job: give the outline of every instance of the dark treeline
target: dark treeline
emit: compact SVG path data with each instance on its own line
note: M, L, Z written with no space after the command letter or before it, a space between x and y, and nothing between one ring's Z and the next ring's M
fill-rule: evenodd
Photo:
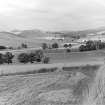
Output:
M25 63L23 64L30 63L38 62L47 63L45 64L49 63L50 59L49 57L45 56L44 55L42 50L37 50L37 51L29 53L20 53L17 58L20 63ZM4 64L7 63L8 64L12 64L13 62L13 58L16 56L14 55L10 52L6 52L5 54L0 53L0 64Z
M80 51L90 51L94 50L103 49L105 48L105 42L97 41L92 41L90 40L86 42L86 45L81 45L79 48Z
M28 63L30 62L31 63L37 62L48 63L49 63L49 59L50 61L49 57L44 56L43 51L41 50L37 50L37 51L29 53L21 53L18 57L18 61L21 63L25 63L23 64Z

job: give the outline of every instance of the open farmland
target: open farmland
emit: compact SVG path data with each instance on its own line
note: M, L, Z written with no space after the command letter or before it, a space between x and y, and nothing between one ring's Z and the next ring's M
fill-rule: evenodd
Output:
M43 0L0 0L0 105L105 105L105 0Z
M95 73L99 68L99 66L94 65L92 66L83 66L62 68L61 70L57 70L53 72L49 73L47 72L39 74L39 73L34 74L30 74L24 75L26 74L21 75L9 76L1 76L0 81L0 105L50 105L48 104L55 105L78 105L82 100L83 99L82 92L87 86L89 84L92 82ZM82 71L84 71L86 72L82 72ZM90 73L87 72L90 71ZM81 72L80 70L81 69Z
M14 61L15 64L9 65L0 65L0 105L50 105L48 104L55 105L78 105L78 103L82 103L83 99L84 96L82 92L84 91L93 80L95 76L96 72L103 63L103 58L105 54L104 51L100 50L102 51L85 52L81 53L80 52L70 53L63 52L49 53L44 53L51 58L51 60L50 64L29 64L31 63L25 64L18 64L15 58ZM36 50L34 49L28 49L28 51L26 50L11 51L13 54L17 56L19 54L23 52L28 52ZM80 63L79 59L80 60L82 61ZM4 52L1 53L5 53L5 50Z
M13 63L8 65L6 64L0 65L0 105L82 105L82 101L83 102L89 87L93 82L97 72L102 65L104 64L105 50L90 51L84 52L67 52L67 49L63 48L54 49L44 50L44 55L50 57L50 60L49 64L36 63L36 62L32 64L29 63L25 64L20 63L17 59L18 55L25 52L25 53L29 53L34 52L39 49L36 48L42 45L40 44L45 42L51 44L55 42L53 41L49 41L44 39L40 39L29 37L28 35L26 36L27 37L19 35L21 36L16 36L12 37L12 35L10 38L3 36L2 35L1 40L5 40L6 41L1 41L2 44L2 42L6 43L9 39L9 43L7 43L7 46L10 42L11 46L13 43L15 46L14 41L18 40L18 44L15 45L19 45L20 43L25 42L31 46L28 46L33 48L29 48L20 50L12 50L0 51L0 53L6 53L7 51L12 53L15 56L13 60ZM13 37L15 39L12 44ZM59 44L64 42L58 42Z
M10 50L11 53L15 56L13 60L13 64L8 65L6 64L0 65L0 105L77 105L81 104L82 105L82 103L85 97L86 93L84 93L86 89L88 92L88 87L92 84L98 70L100 66L102 66L104 62L105 52L104 50L93 51L89 52L71 52L67 53L65 49L56 49L48 51L44 51L44 54L49 57L51 59L49 64L35 64L37 63L31 64L30 63L24 64L20 64L17 59L17 58L19 54L24 52L28 53L33 52L37 50L36 48L28 48L30 49L16 50ZM4 53L8 51L1 51L0 53Z
M104 60L105 55L105 51L103 50L99 50L101 51L97 51L85 52L80 53L82 52L76 52L64 53L66 52L58 53L47 53L46 55L50 57L51 59L51 63L57 62L56 63L60 62L64 63L62 62L68 63L66 62L73 63L80 62L78 63L82 62L80 63L87 62L103 62Z

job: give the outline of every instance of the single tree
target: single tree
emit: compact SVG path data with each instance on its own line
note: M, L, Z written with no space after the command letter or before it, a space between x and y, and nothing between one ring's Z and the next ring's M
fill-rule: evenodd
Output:
M52 48L59 48L59 47L58 43L53 43L52 46Z

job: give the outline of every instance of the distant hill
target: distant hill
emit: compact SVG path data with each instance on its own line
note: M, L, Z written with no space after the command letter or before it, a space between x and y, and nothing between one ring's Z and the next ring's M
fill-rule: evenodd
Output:
M16 31L12 31L13 34L14 32L17 36L30 39L41 37L45 37L49 35L45 32L38 30L20 30L22 31L18 30L14 30Z
M16 46L20 44L21 41L22 43L24 39L22 39L18 37L14 34L9 32L0 32L0 45L11 46Z
M90 29L77 31L67 31L53 32L54 33L58 33L63 37L76 37L80 36L81 37L85 37L89 34L97 34L99 32L105 31L105 27L98 27L100 28Z
M68 37L72 39L72 38L75 39L79 38L80 37L84 37L88 35L89 34L95 34L99 33L104 32L104 36L105 34L105 27L99 27L101 28L92 29L77 31L68 31L52 32L46 32L38 30L14 30L10 32L0 32L0 45L11 46L15 46L13 47L19 46L23 43L25 43L30 47L37 47L41 46L41 43L51 43L51 41L49 40L44 39L44 37L51 36L65 37L69 38Z
M28 47L32 47L37 48L41 46L43 42L44 43L51 43L51 41L49 40L47 40L43 37L48 36L48 33L37 30L23 30L25 31L15 30L17 31L5 32L0 32L0 45L11 47L17 47L21 46L22 43L24 43L28 45Z
M40 41L38 40L32 39L33 37L30 39L31 38L27 38L21 37L16 34L9 32L0 32L0 45L12 47L10 46L14 47L18 47L21 46L22 43L24 43L28 45L30 47L36 47L40 46L41 40Z
M54 36L55 35L66 36L64 37L68 36L68 37L72 36L76 36L80 35L82 37L87 35L88 34L92 34L90 33L96 34L98 32L105 31L105 27L98 27L100 28L90 29L84 30L70 31L57 31L53 32L49 31L44 32L40 30L35 30L37 29L33 30L14 30L11 32L21 37L27 38L36 37L44 37L49 35Z

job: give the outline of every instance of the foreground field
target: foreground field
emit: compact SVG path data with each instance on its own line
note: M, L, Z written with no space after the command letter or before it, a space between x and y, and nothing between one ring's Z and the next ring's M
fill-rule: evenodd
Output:
M103 51L83 52L84 53L79 52L71 53L46 53L51 59L50 64L29 64L31 63L25 64L18 64L15 58L14 61L15 64L7 65L0 65L0 105L76 105L80 104L82 105L82 101L84 100L85 94L83 94L83 91L87 90L89 84L91 84L96 73L100 66L103 65L105 53L103 49ZM12 52L18 56L17 51Z
M81 101L83 99L82 92L87 86L93 78L96 71L98 70L99 66L87 66L81 67L67 67L60 70L57 70L53 72L49 73L50 72L42 73L30 74L10 76L4 76L0 78L0 105L78 105ZM86 71L84 72L81 71ZM93 72L94 70L95 72Z

